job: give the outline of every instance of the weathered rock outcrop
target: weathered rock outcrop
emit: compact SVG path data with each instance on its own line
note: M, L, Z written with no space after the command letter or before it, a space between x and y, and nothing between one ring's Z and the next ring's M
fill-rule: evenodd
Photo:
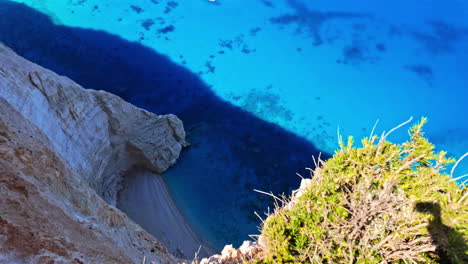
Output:
M226 245L222 250L221 254L216 254L211 256L207 258L203 258L200 262L196 260L191 263L193 264L233 264L250 263L256 258L258 254L261 254L261 249L260 245L256 242L248 241L244 241L242 245L237 250L231 245Z
M221 254L216 254L206 258L204 258L199 261L193 261L192 264L233 264L248 263L255 262L255 259L261 259L263 248L265 244L264 237L259 235L258 240L254 242L246 240L237 250L231 245L226 245L222 250ZM290 207L297 203L297 199L305 193L307 189L311 184L312 180L304 177L301 181L300 187L292 192L291 197L285 205L286 207Z
M147 263L168 263L176 261L162 244L133 222L115 206L120 182L127 171L135 167L160 173L175 163L185 142L185 134L181 120L172 115L158 116L133 106L114 95L102 91L86 90L68 78L60 76L22 58L0 43L0 201L0 262L41 263L140 263L145 255Z

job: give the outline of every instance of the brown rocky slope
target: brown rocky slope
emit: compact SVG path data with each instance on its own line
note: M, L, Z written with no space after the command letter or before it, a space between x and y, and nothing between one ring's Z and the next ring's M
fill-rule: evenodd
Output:
M115 207L119 186L127 172L135 168L160 174L175 163L185 142L185 134L181 120L173 115L158 116L130 105L118 97L102 91L86 90L67 78L58 75L24 59L0 43L0 263L140 263L145 256L147 263L173 263L177 261L160 241L150 235Z

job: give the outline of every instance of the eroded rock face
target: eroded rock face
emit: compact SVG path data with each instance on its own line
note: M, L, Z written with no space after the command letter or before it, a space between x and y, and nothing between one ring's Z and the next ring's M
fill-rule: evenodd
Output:
M118 97L102 91L86 90L66 77L62 77L22 58L0 43L0 201L0 262L37 263L140 263L145 255L147 263L171 263L176 261L162 244L133 222L124 214L114 207L120 182L126 171L136 167L160 173L175 163L185 142L185 134L181 120L172 115L158 116L130 105Z
M59 76L18 56L4 46L0 46L0 95L19 112L41 130L51 141L52 146L68 164L74 170L94 189L110 203L114 205L116 198L117 184L115 175L134 165L142 166L160 173L175 163L185 141L185 134L182 123L178 118L172 115L158 116L136 107L109 93L102 91L86 90L66 77Z

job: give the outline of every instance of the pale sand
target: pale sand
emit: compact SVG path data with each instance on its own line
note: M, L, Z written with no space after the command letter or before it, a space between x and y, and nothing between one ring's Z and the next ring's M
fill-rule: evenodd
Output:
M192 260L201 245L199 256L207 256L216 253L208 245L200 240L188 224L176 205L167 188L161 176L147 171L131 171L125 178L123 185L124 187L119 196L119 208L137 223L154 236L166 245L170 252L179 257Z

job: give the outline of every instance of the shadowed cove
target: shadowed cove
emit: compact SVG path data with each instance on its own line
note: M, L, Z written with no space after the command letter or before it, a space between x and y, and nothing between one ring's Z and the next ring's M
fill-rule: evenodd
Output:
M300 178L294 172L303 172L303 168L311 164L311 156L320 152L312 143L274 124L266 122L216 96L212 91L197 75L174 63L167 57L136 42L130 42L112 34L97 30L69 27L54 24L48 16L24 5L6 1L0 1L0 40L24 57L75 81L84 87L111 92L138 106L158 114L174 113L183 120L191 146L183 152L181 158L175 167L169 170L166 176L174 196L196 230L208 230L208 239L219 248L226 243L239 244L251 234L256 234L259 221L253 214L253 210L266 210L271 203L269 198L254 192L253 188L277 193L289 192L298 187ZM322 154L324 160L330 156ZM229 212L225 216L218 212Z

